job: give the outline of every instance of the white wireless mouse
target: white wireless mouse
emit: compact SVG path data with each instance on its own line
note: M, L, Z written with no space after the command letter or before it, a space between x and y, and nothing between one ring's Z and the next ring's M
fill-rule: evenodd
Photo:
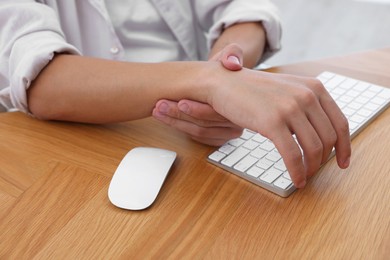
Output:
M139 147L133 149L127 153L120 163L113 176L109 186L108 193L109 200L116 206L120 208L132 210L141 210L150 206L155 200L176 157L176 153L175 152L163 149L146 147Z

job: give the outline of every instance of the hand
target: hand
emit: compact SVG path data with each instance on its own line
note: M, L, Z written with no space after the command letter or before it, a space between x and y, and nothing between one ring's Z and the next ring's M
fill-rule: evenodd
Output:
M237 71L242 69L243 65L243 50L236 44L229 44L210 58L209 60L212 61L221 61L222 65L227 69L233 71Z
M269 73L244 69L239 72L228 72L216 64L218 72L210 71L210 77L213 81L211 90L216 92L210 93L208 102L219 113L233 123L260 133L272 141L280 153L296 187L301 188L305 186L307 178L315 174L331 153L333 147L335 147L338 165L342 168L348 167L351 153L348 122L334 101L321 83L316 79ZM294 139L292 134L295 134L303 153Z
M215 146L219 146L223 144L228 140L239 137L242 133L242 128L237 126L218 114L214 110L210 105L190 100L182 100L177 102L166 100L161 100L157 102L152 114L154 117L164 123L189 135L192 139L202 143Z
M214 110L210 105L190 100L184 100L177 102L166 100L160 100L156 105L152 115L158 120L187 134L196 141L210 145L219 146L229 140L237 137L241 134L243 129L233 124L218 114ZM243 56L243 52L239 46L235 44L230 44L213 56L209 61L220 61L225 68L232 71L237 71L242 69Z

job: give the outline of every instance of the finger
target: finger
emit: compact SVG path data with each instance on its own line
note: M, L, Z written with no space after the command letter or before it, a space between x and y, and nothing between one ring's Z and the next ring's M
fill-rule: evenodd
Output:
M332 99L324 102L323 106L330 107L326 110L330 112L329 113L330 120L335 130L337 136L337 140L335 145L336 155L337 161L340 168L346 168L349 166L351 154L351 145L349 129L348 121L342 112L338 108L336 103Z
M340 168L346 168L349 166L351 154L351 145L348 122L346 118L321 82L317 79L297 76L280 74L280 79L292 82L302 83L302 79L309 86L311 86L311 90L315 92L318 97L321 106L332 126L332 130L325 128L322 126L316 127L316 131L320 134L322 140L326 139L331 140L336 139L334 143L337 161ZM324 153L323 163L327 160L331 151ZM316 115L310 117L311 122L315 122ZM314 123L316 126L321 124ZM323 137L327 135L328 133L328 137ZM323 149L329 149L328 147Z
M349 166L351 154L351 145L349 129L348 121L336 103L327 91L320 81L316 81L314 89L318 94L320 103L323 109L330 121L333 127L334 131L336 135L336 141L334 146L336 151L336 156L338 164L340 168L346 168Z
M308 114L308 117L311 123L319 137L321 141L322 145L322 150L323 148L322 155L321 164L325 163L329 158L330 155L337 140L337 136L335 130L332 125L330 120L326 113L322 109L316 110L318 114L314 115L313 113L314 109L310 109L311 113Z
M188 111L189 115L181 111L177 102L166 100L159 100L156 105L156 110L162 115L168 116L174 119L190 122L197 125L201 127L220 127L241 128L234 124L224 118L217 113L209 106L205 104L193 101L188 103L190 106L187 108L191 111ZM181 108L187 111L186 108ZM196 117L191 116L195 115ZM200 109L200 111L197 110Z
M323 154L323 145L321 140L317 133L309 121L305 117L300 120L294 117L293 121L295 126L292 128L296 136L298 142L303 152L304 167L305 171L304 174L309 177L315 174L321 166Z
M302 108L306 110L309 125L306 125L306 130L311 132L311 134L315 135L315 139L311 140L312 144L311 143L312 149L321 149L321 157L320 164L325 163L328 159L331 152L336 142L337 137L334 129L328 116L323 109L319 101L319 97L310 89L305 88L300 100ZM310 171L309 176L315 173ZM306 124L303 121L300 126ZM294 118L290 122L295 122ZM305 131L305 128L301 129ZM305 136L300 137L304 138Z
M241 70L243 66L243 50L236 44L229 44L222 50L222 54L221 61L224 67L230 70L236 71L237 70Z
M269 138L275 145L278 151L281 155L286 166L290 176L296 188L303 188L306 184L306 179L305 170L302 157L302 154L299 147L297 143L292 136L290 130L287 128L274 128L279 130L274 132Z
M228 120L216 112L210 105L190 100L181 100L178 102L178 106L179 110L185 114L197 119L206 118L211 121L222 122L228 121Z
M238 57L233 55L229 55L231 56L223 57L221 60L222 63L225 68L232 71L237 71L242 69L242 66Z
M210 58L209 60L212 61L221 61L222 64L226 69L234 71L241 70L243 66L243 51L239 45L235 44L229 44Z
M157 109L154 109L152 115L158 120L176 129L185 133L191 137L196 140L204 140L201 142L211 145L221 145L227 141L231 139L239 137L242 133L242 128L220 127L202 127L195 124L191 122L177 119L160 113Z

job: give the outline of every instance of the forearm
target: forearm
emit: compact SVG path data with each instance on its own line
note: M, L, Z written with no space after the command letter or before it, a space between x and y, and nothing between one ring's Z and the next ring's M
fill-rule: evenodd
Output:
M253 22L249 23L242 23L236 24L225 29L224 31L215 43L212 48L209 57L212 57L219 51L229 44L234 43L238 44L242 49L244 53L244 66L248 68L253 68L258 62L261 58L266 44L266 38L265 31L261 23Z
M200 84L205 81L196 78L205 71L204 64L199 62L161 63L154 64L118 62L72 55L58 55L40 74L29 89L28 94L29 109L36 116L42 119L97 123L114 122L132 120L150 116L153 108L158 100L162 98L174 100L179 100L185 98L206 102L207 96L206 84ZM196 86L197 92L193 90Z

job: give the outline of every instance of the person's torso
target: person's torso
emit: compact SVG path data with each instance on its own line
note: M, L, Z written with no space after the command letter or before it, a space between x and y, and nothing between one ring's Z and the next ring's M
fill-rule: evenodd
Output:
M200 38L192 18L193 16L189 1L185 0L117 0L113 1L95 0L37 0L55 9L57 13L67 41L79 49L83 55L118 60L150 62L156 62L178 60L196 60L201 58L198 42Z
M158 11L152 3L146 0L118 0L114 1L106 0L105 2L108 12L117 35L123 47L126 60L145 62L151 62L156 61L155 57L159 57L164 61L169 61L182 60L187 58L184 50L168 25L161 16Z

